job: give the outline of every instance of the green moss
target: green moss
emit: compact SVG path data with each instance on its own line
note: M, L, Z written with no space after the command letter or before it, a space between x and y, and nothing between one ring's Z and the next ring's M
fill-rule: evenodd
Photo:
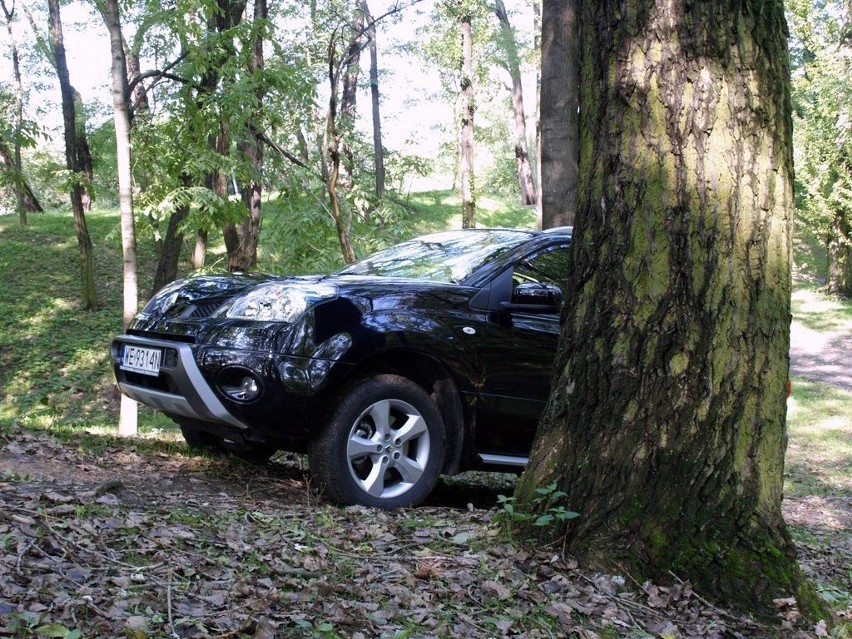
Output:
M647 537L647 543L653 556L659 556L665 553L669 543L669 540L667 536L660 527L656 527L651 530Z

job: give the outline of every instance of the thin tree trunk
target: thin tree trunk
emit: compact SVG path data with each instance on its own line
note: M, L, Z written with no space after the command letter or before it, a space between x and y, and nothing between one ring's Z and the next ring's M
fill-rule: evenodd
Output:
M815 622L822 610L812 588L807 588L781 513L789 349L793 198L792 129L785 17L781 2L657 2L653 0L582 0L582 33L580 198L570 259L563 328L555 366L553 389L528 466L518 487L516 508L536 510L536 488L553 483L567 495L561 503L582 516L547 530L592 566L623 569L643 579L662 581L676 575L726 605L775 618L774 598L797 596L801 614Z
M16 194L18 201L19 210L22 214L20 221L23 226L27 226L27 213L37 212L41 213L43 210L39 202L18 166L14 157L14 152L10 151L3 141L0 139L0 160L2 160L4 172L11 176L15 184Z
M340 177L342 140L338 125L338 98L340 75L346 66L345 61L339 62L336 51L339 35L335 34L329 41L326 60L328 72L329 90L328 110L326 116L326 124L323 134L322 171L341 250L344 261L349 264L357 259L351 240L349 225L344 220L337 191Z
M135 84L131 95L130 106L131 120L139 113L148 113L150 109L147 93L143 84L140 82ZM141 75L141 67L139 53L135 48L131 49L125 40L124 46L128 72L128 83Z
M190 213L189 206L181 206L170 215L167 229L160 248L160 256L151 291L151 297L166 285L176 279L180 255L184 237L179 227Z
M357 86L360 69L360 57L364 32L364 25L366 17L363 9L359 6L354 11L353 19L349 30L351 35L343 65L341 97L339 117L336 126L340 139L340 148L345 176L345 188L351 188L354 183L355 171L355 161L352 148L348 141L354 134L355 122L357 115Z
M70 82L63 37L59 0L48 0L50 41L52 45L61 92L65 142L66 162L68 170L75 174L76 178L70 189L70 197L73 213L75 229L80 256L82 295L82 303L85 309L94 310L98 308L94 272L94 263L91 239L87 227L82 198L83 194L82 181L77 156L77 146L74 92Z
M249 214L237 225L226 225L225 230L226 245L231 245L228 251L229 259L229 271L247 271L257 265L257 250L262 221L262 178L264 161L262 136L257 128L251 126L251 130L245 133L246 137L239 145L240 150L252 166L253 178L241 190L241 198ZM264 68L263 37L259 29L256 36L252 42L249 57L249 72L256 76ZM254 95L253 113L259 121L262 117L266 92L259 84ZM267 0L255 0L254 11L254 20L256 25L267 18Z
M123 321L126 329L138 309L137 258L135 228L132 193L131 156L131 128L127 66L124 51L124 40L122 36L118 0L105 0L98 6L109 33L112 58L111 71L114 122L116 137L116 148L123 257ZM132 436L137 434L138 404L122 394L118 431L121 436Z
M333 71L335 65L333 60L329 60L329 77L331 88L331 94L329 100L329 109L326 122L325 136L328 160L327 162L328 172L326 187L330 200L332 216L334 220L340 246L343 258L346 263L353 263L357 258L350 239L349 230L344 221L337 192L338 182L340 171L340 137L336 127L337 113L337 103L336 92L337 80Z
M212 12L208 21L208 29L218 35L239 24L242 20L246 5L246 0L217 0L218 10ZM223 229L223 235L229 262L229 271L246 270L241 257L241 245L240 238L233 224L227 224ZM219 133L208 136L208 144L216 154L223 157L230 155L231 145L231 133L229 121L223 117L219 121ZM228 175L219 168L215 168L207 178L207 185L219 198L228 199ZM202 81L202 91L212 92L217 90L217 85L221 79L218 68L212 68ZM230 45L225 45L229 55L234 53L229 50Z
M495 0L495 11L501 26L501 39L506 58L506 68L510 75L512 83L512 94L514 118L514 149L517 165L517 175L521 197L521 203L525 205L534 205L537 201L537 195L532 173L527 136L526 121L519 59L515 35L510 23L503 0Z
M18 49L12 26L15 12L14 0L11 7L7 7L6 0L0 0L0 5L4 13L10 43L15 89L15 106L13 151L11 156L4 144L0 140L0 154L8 171L15 176L14 186L19 214L19 219L22 226L28 226L27 212L43 212L42 208L23 175L21 153L21 138L23 123L23 104L24 98Z
M460 127L460 172L462 203L462 228L475 228L475 212L476 208L475 197L474 162L474 106L472 34L471 16L464 15L459 18L459 24L462 36L461 86L460 103L461 118Z
M93 204L92 185L94 177L92 156L88 143L85 112L82 96L72 87L75 109L76 143L76 153L79 170L86 178L82 194L83 209L90 212Z
M575 218L578 198L579 146L579 76L580 54L578 31L577 0L542 0L541 75L539 126L539 177L541 227L545 228L572 225Z
M370 12L367 2L362 0L362 10L368 23L367 34L370 41L370 81L372 112L375 182L376 195L379 200L383 199L385 195L385 173L380 111L380 95L378 75L377 31L375 27L375 22Z
M845 211L838 211L835 215L827 248L828 258L828 272L826 288L830 294L846 297L852 297L852 230Z

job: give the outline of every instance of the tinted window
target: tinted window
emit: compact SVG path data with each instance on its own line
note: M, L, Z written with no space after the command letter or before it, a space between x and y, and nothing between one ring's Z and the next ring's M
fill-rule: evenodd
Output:
M366 275L420 279L438 282L459 283L480 267L514 247L530 239L530 234L524 231L502 230L471 230L446 232L423 236L385 250L341 270L340 275Z
M535 282L547 285L558 286L564 293L564 287L567 282L568 258L568 247L560 247L537 255L521 262L516 265L514 271L514 283Z

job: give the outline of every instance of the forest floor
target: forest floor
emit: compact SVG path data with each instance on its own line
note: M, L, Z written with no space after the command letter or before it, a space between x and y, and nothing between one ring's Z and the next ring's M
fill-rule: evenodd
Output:
M259 469L226 459L191 456L180 443L140 439L130 442L87 434L69 443L46 433L13 426L0 436L0 637L380 637L529 637L634 638L828 636L825 624L800 628L790 601L778 601L778 623L766 625L715 607L675 575L667 586L636 582L628 575L607 575L588 572L558 549L511 538L500 522L499 494L511 495L515 479L471 474L444 480L427 506L394 512L329 506L314 492L302 457L283 454ZM785 498L784 511L799 549L801 566L838 612L836 622L848 630L852 621L852 484L843 489L815 494L795 490ZM795 378L823 383L852 393L852 326L824 332L794 322L791 355ZM793 454L803 442L790 442Z

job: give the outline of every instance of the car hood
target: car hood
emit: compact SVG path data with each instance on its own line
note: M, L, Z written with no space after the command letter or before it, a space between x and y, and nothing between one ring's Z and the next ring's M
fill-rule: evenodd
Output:
M165 287L152 298L140 314L139 318L201 318L208 317L230 299L257 286L272 282L302 285L320 282L336 286L341 296L359 299L374 307L403 306L411 303L425 293L432 303L440 305L438 292L453 290L460 292L464 287L447 283L436 283L422 280L368 276L339 275L283 276L260 273L236 273L232 274L197 275L173 282Z

